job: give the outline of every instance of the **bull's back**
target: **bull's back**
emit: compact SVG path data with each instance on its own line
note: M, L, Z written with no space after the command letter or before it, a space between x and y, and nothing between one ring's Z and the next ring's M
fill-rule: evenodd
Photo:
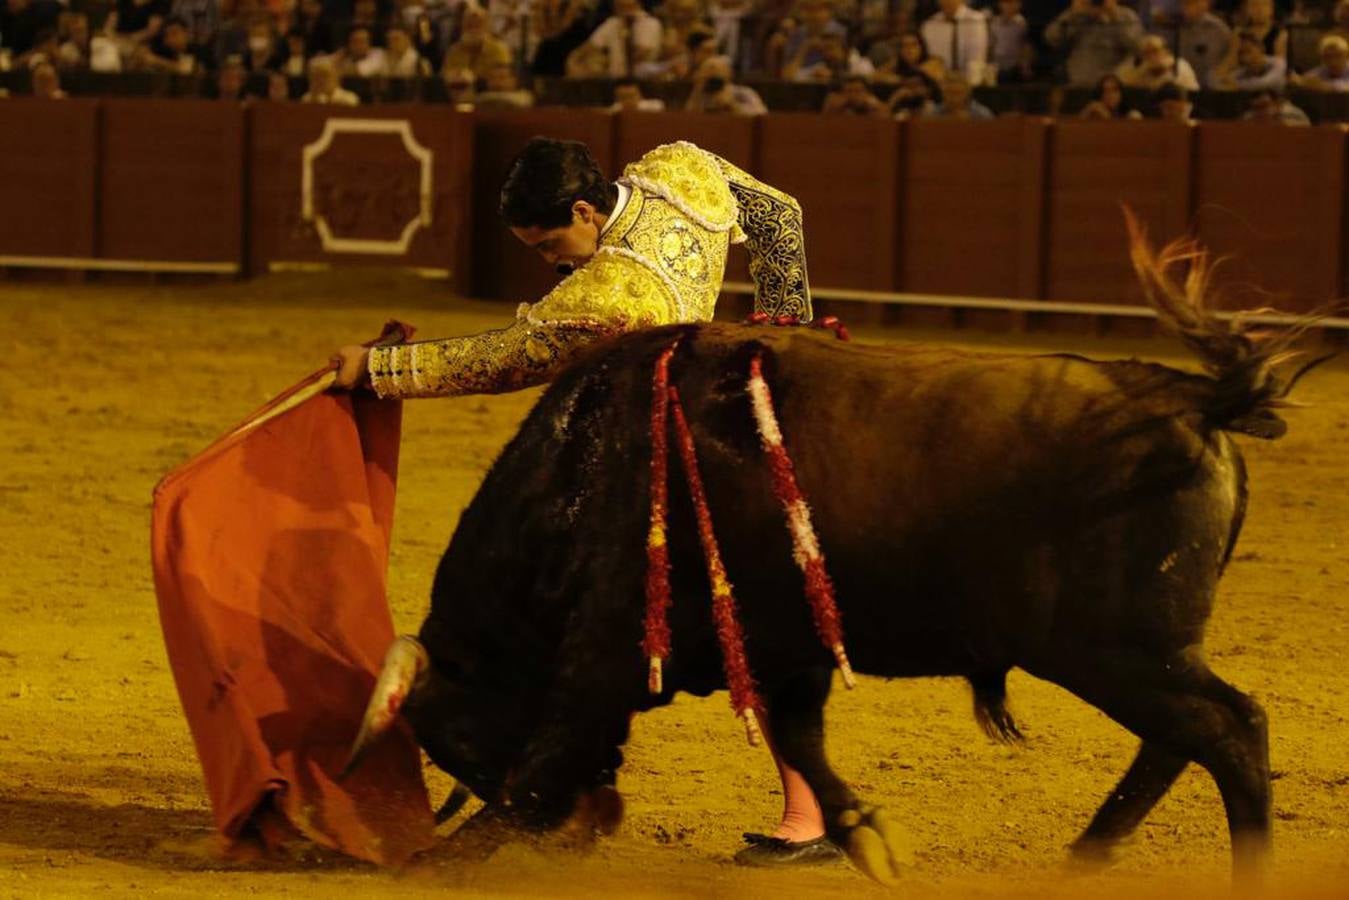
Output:
M791 567L782 515L764 500L762 464L745 437L757 438L746 407L742 426L730 417L724 368L742 365L745 339L751 335L763 345L766 373L798 480L810 503L851 633L860 634L859 666L887 674L964 673L973 668L1023 664L1061 631L1190 642L1200 635L1234 519L1237 488L1230 441L1198 431L1191 407L1203 380L1157 366L1095 362L1078 357L972 353L920 346L863 347L799 332L706 329L694 337L710 345L688 351L696 363L678 380L703 429L698 444L725 499L721 515L735 520L730 560L752 573L767 550ZM780 610L783 597L762 599ZM774 584L774 594L792 582L787 578ZM873 647L866 635L885 635Z

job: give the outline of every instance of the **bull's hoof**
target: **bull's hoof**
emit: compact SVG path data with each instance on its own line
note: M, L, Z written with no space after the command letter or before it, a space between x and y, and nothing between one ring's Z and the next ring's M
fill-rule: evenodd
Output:
M837 821L844 836L843 845L850 860L865 874L884 885L891 886L898 884L902 868L914 866L914 852L909 835L900 827L891 821L884 811L874 806L844 811Z
M842 850L825 835L811 840L794 842L759 834L746 833L744 837L750 845L735 854L734 861L740 865L758 867L786 867L815 865L834 862L844 857Z
M426 862L439 863L473 863L486 861L503 845L520 839L525 834L508 816L496 807L484 807L472 816L444 840L421 854L419 858Z
M1078 872L1086 874L1105 869L1114 864L1116 860L1114 851L1118 842L1113 840L1080 838L1070 846L1067 867L1070 872Z

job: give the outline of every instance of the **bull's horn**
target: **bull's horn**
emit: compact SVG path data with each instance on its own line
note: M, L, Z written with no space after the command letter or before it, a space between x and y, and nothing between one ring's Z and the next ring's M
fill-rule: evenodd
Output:
M369 702L358 734L350 755L338 778L343 780L354 770L370 747L393 725L404 703L413 691L424 682L429 660L426 650L415 637L404 635L396 639L386 653L382 669Z

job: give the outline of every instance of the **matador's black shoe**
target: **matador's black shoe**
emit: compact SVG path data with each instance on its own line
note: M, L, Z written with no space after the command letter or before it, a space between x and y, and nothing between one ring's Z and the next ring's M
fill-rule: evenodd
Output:
M737 853L733 859L740 865L760 867L779 867L817 865L836 861L844 858L843 851L826 836L796 842L757 833L745 833L744 838L749 845Z

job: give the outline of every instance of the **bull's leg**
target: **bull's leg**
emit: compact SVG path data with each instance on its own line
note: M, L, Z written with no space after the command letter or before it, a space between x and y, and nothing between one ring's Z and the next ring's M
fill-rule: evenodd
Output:
M775 748L782 761L800 773L814 792L823 812L827 835L846 851L850 859L866 874L883 883L892 884L897 881L900 867L911 862L911 852L902 831L893 825L881 809L863 803L831 768L824 753L824 707L828 694L833 670L823 667L795 674L774 685L768 697L768 721Z
M1194 652L1160 659L1115 651L1077 659L1073 664L1057 668L1051 678L1101 709L1150 744L1176 758L1196 762L1209 771L1222 794L1232 840L1234 868L1238 877L1257 876L1270 843L1270 786L1267 727L1264 712L1256 702L1218 678ZM1125 800L1121 811L1101 810L1106 819L1141 814L1145 809L1131 809ZM1161 786L1156 769L1151 777L1141 774L1137 780L1155 793Z
M1160 745L1144 741L1127 772L1099 809L1089 825L1072 846L1072 852L1079 861L1093 863L1107 862L1114 846L1133 832L1170 787L1188 763L1188 759L1175 755Z

